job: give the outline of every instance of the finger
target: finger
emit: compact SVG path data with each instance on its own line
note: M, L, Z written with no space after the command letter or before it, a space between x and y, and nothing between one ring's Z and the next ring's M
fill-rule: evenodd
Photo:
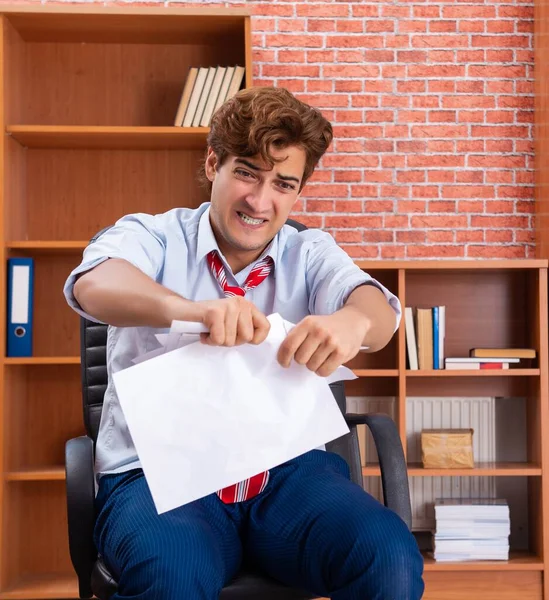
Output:
M310 332L295 352L294 359L298 364L306 365L314 354L322 347L325 346L320 339ZM327 354L331 352L333 348L330 348Z
M253 344L261 344L267 337L271 327L270 323L265 315L254 307L252 310L252 319L254 331L253 332L253 336L251 342Z
M284 367L289 367L297 349L299 348L307 336L308 332L307 328L296 325L290 332L280 346L277 356L278 362Z
M249 343L253 338L254 334L254 327L252 319L252 312L250 306L243 306L238 316L237 327L236 345L240 345L245 343Z
M236 342L238 321L239 313L240 312L236 305L232 302L228 302L225 315L224 328L224 346L234 346Z
M343 364L342 354L334 350L328 357L320 367L316 370L316 374L322 377L326 377L332 374L337 368Z
M215 315L211 322L207 324L209 328L209 333L206 338L206 343L209 345L223 345L225 338L225 323L224 325L225 313L220 312L215 314Z
M316 373L320 368L328 359L334 350L334 348L327 344L321 344L316 350L310 357L305 364L309 370Z

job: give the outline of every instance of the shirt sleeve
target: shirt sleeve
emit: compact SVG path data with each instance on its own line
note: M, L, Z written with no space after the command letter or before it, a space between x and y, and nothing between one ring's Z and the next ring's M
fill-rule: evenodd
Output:
M157 217L145 214L132 214L121 218L109 229L100 235L85 248L81 263L71 272L66 281L63 290L67 303L80 315L94 322L101 323L103 322L85 312L75 299L73 291L75 281L79 275L88 271L110 258L117 258L126 260L151 278L156 280L162 269L165 255L165 238L157 224Z
M373 285L382 291L396 315L396 321L395 332L399 325L402 311L399 299L383 285L358 267L345 251L338 246L332 236L325 232L316 231L315 236L312 240L307 263L307 282L309 290L309 310L310 314L323 315L332 314L342 308L353 291L361 285ZM310 232L302 232L298 235L306 235Z

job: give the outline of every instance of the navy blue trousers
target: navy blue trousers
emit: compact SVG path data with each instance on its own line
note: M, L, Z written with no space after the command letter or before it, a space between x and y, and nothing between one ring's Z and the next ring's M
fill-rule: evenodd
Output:
M336 600L417 600L423 596L423 561L414 538L400 518L351 481L347 463L335 453L314 450L271 470L269 484L260 495L242 503L224 504L215 493L158 516L142 471L138 469L121 474L102 476L97 497L98 516L95 531L95 540L98 550L119 583L119 591L112 599L157 600L214 600L239 569L244 560L262 572L287 584Z

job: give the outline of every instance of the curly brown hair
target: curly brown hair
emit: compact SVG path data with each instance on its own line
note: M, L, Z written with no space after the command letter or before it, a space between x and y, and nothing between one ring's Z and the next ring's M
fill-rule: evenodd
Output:
M291 146L300 146L306 152L306 162L300 191L312 174L319 161L331 143L333 136L332 126L319 110L300 101L285 88L263 87L253 87L240 91L222 105L212 117L210 132L207 139L207 146L213 148L220 167L229 155L244 157L258 157L272 168L276 160L269 152L271 148L282 149ZM199 174L201 181L210 192L212 183L205 177L204 163Z

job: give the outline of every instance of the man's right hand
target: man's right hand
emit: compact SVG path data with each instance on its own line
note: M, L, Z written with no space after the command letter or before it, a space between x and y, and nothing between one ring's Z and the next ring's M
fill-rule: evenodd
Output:
M209 333L201 333L201 341L206 344L216 346L234 346L246 343L259 344L265 340L270 330L270 324L266 316L252 303L240 296L233 297L216 300L195 302L199 308L202 323L209 329Z

